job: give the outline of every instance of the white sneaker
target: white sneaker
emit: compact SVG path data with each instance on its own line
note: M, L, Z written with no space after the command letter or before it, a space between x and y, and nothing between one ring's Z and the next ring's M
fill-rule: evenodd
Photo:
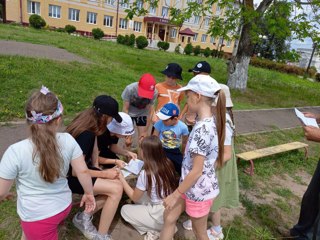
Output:
M148 231L144 237L144 240L158 240L160 237L160 232L154 231Z
M183 225L182 223L184 229L189 230L191 231L192 229L192 222L190 219L184 222L183 221Z
M220 240L224 239L224 235L222 231L222 229L221 227L221 232L217 232L212 228L214 227L212 227L208 229L207 232L208 236L210 240Z
M83 234L86 238L92 240L97 234L98 233L96 229L92 223L92 216L89 216L84 214L80 212L78 212L74 217L72 221L75 227L77 227Z

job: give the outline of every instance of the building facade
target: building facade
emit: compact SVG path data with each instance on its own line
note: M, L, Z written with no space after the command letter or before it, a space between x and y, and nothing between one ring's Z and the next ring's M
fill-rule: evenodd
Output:
M307 68L308 65L311 57L312 51L313 49L302 48L298 48L297 51L300 55L301 57L299 61L299 67L306 68ZM317 70L317 72L320 72L320 56L315 52L311 61L311 62L310 66L314 66Z
M68 24L75 26L78 32L84 35L91 35L92 28L101 28L104 32L106 38L114 38L118 35L134 34L138 36L142 35L147 37L150 43L160 41L166 41L175 46L179 44L183 47L188 43L192 43L193 46L199 45L202 49L207 48L221 50L228 54L232 53L234 46L234 41L226 41L222 38L216 38L210 37L207 33L210 21L210 16L194 16L186 20L181 27L171 24L169 20L169 10L172 5L178 8L184 8L190 0L159 0L158 7L151 7L139 0L136 3L138 8L143 8L148 10L148 15L141 17L135 17L131 20L126 19L127 13L124 11L129 8L131 4L120 0L6 0L4 20L8 22L19 22L27 25L31 14L37 14L42 16L50 27L63 28ZM217 5L213 5L212 13L218 16L223 14L223 10Z

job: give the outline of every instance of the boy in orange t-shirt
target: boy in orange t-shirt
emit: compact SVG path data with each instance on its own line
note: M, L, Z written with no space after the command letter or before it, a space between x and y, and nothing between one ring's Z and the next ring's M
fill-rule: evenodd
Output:
M157 106L155 112L156 113L159 112L162 107L167 103L171 102L175 104L180 107L180 104L184 96L184 93L176 92L176 90L182 87L181 85L177 83L178 79L182 80L182 69L180 65L176 63L169 63L163 71L161 71L165 76L165 81L157 84L155 86L158 92L157 99L158 101ZM154 113L153 117L153 121L154 123L158 121L158 117Z

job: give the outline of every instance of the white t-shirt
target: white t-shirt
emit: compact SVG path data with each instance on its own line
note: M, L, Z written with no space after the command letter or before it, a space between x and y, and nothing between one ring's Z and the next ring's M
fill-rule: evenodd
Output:
M193 154L197 154L205 156L204 165L203 169L202 174L197 181L185 194L187 198L193 201L203 201L215 198L219 193L218 181L216 177L215 170L214 166L218 156L218 138L216 126L215 122L214 117L210 117L196 122L191 133L190 133L186 147L184 157L182 164L182 172L180 180L181 183L193 168Z
M233 137L234 133L234 126L231 119L230 115L227 112L226 117L226 127L225 138L224 145L227 146L231 146L232 144Z
M9 180L16 179L16 186L18 198L17 203L17 210L18 214L22 220L28 222L40 220L56 215L68 207L71 203L71 192L66 178L71 160L78 158L83 154L81 149L73 137L67 133L57 133L57 139L63 160L63 169L61 169L61 175L55 182L51 183L45 182L39 174L38 167L39 158L36 157L34 161L32 157L33 149L33 144L31 139L26 139L12 145L7 149L2 158L0 164L0 177Z
M147 191L147 177L145 171L146 170L143 170L141 171L136 184L136 188L137 188L142 191ZM156 180L154 176L152 176L152 186L150 196L151 194L150 199L153 204L161 204L163 200L157 195L156 186L155 184ZM163 192L162 195L163 196L164 196Z

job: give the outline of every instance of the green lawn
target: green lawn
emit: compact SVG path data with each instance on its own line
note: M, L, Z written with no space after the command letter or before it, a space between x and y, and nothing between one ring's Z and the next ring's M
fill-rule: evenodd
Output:
M75 62L68 63L27 57L9 56L0 55L0 121L5 121L23 117L23 109L26 100L31 91L38 88L43 84L59 95L66 109L65 114L71 116L89 106L94 98L99 94L106 93L116 98L122 104L120 95L127 84L138 80L143 73L149 72L155 75L157 82L163 81L163 76L160 72L169 62L177 62L184 68L182 84L186 84L191 77L187 70L195 65L196 61L207 60L211 65L213 70L212 75L218 82L225 83L227 78L226 65L225 60L181 55L165 52L146 50L139 50L107 41L98 41L82 37L77 37L62 33L31 29L17 26L0 24L0 39L28 42L55 46L79 55L89 60L93 64L86 64ZM246 92L232 91L232 96L236 109L269 108L279 107L310 106L318 105L318 93L320 89L320 84L301 79L297 77L268 70L251 67L249 73L248 88Z

